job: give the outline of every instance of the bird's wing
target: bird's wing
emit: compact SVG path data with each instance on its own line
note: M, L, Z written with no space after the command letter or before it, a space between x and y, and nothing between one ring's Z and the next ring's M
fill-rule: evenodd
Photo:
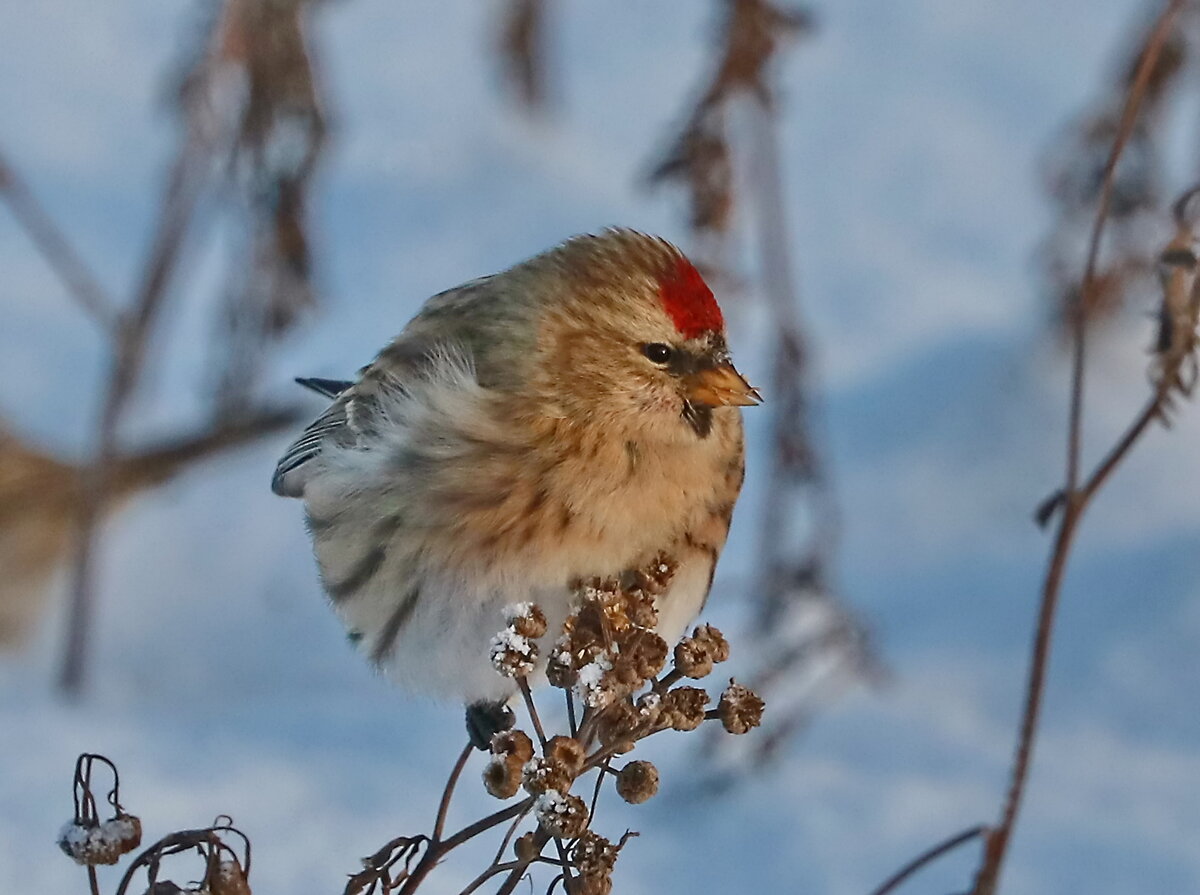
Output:
M279 496L302 497L311 469L310 461L317 457L328 438L344 445L366 446L376 429L380 399L385 390L400 385L418 375L438 356L437 343L416 333L398 336L371 364L361 369L355 381L297 379L300 384L334 399L333 403L302 432L278 461L272 479L272 491Z
M319 455L327 438L335 438L338 443L368 447L379 416L379 402L385 391L411 381L444 360L448 350L465 361L481 385L493 387L513 362L496 363L492 357L499 345L511 345L513 340L507 328L513 313L505 303L494 304L498 294L490 287L493 278L483 277L432 297L405 329L372 363L362 369L354 382L316 379L299 379L300 384L334 399L333 404L305 429L279 460L272 481L272 490L280 496L301 497L312 467L310 462ZM479 313L483 304L488 304L488 313Z
M341 394L329 408L304 430L301 434L287 449L276 465L271 484L272 491L279 496L302 497L306 478L303 466L319 454L324 440L327 436L344 433L347 427L347 406L352 399L352 387Z

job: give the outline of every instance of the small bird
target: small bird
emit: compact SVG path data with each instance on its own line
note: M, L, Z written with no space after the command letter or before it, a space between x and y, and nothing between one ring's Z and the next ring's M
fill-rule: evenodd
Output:
M431 297L401 333L353 381L297 380L334 400L280 458L271 485L277 495L302 498L324 588L350 635L376 667L408 689L464 701L473 742L482 747L506 721L515 683L495 672L489 658L489 641L505 625L505 607L530 600L544 610L552 637L571 610L572 583L639 569L662 553L679 564L668 591L659 597L658 634L673 644L705 603L745 473L740 408L762 400L731 363L720 309L701 275L680 250L664 240L627 229L610 229L600 234L579 236L496 275L479 278Z

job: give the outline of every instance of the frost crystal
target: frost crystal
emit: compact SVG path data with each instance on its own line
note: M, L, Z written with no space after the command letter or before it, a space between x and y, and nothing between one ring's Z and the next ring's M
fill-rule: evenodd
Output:
M490 658L495 669L504 676L511 677L523 676L532 672L537 656L537 648L528 638L518 633L511 626L495 634L490 645Z
M586 705L595 708L603 708L610 702L613 694L606 680L606 674L613 669L612 663L608 656L602 653L591 662L579 669L576 687L576 692Z

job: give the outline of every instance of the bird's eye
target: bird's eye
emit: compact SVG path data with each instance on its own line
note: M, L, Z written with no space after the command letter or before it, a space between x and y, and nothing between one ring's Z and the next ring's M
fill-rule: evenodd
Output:
M657 364L665 364L669 362L673 356L674 352L670 345L662 343L650 343L643 346L642 350L644 354L648 359Z

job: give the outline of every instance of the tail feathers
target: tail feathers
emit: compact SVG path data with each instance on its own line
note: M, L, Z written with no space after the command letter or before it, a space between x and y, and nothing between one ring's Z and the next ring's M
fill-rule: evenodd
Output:
M323 396L334 399L353 385L353 381L348 381L318 378L310 378L296 377L295 382Z

